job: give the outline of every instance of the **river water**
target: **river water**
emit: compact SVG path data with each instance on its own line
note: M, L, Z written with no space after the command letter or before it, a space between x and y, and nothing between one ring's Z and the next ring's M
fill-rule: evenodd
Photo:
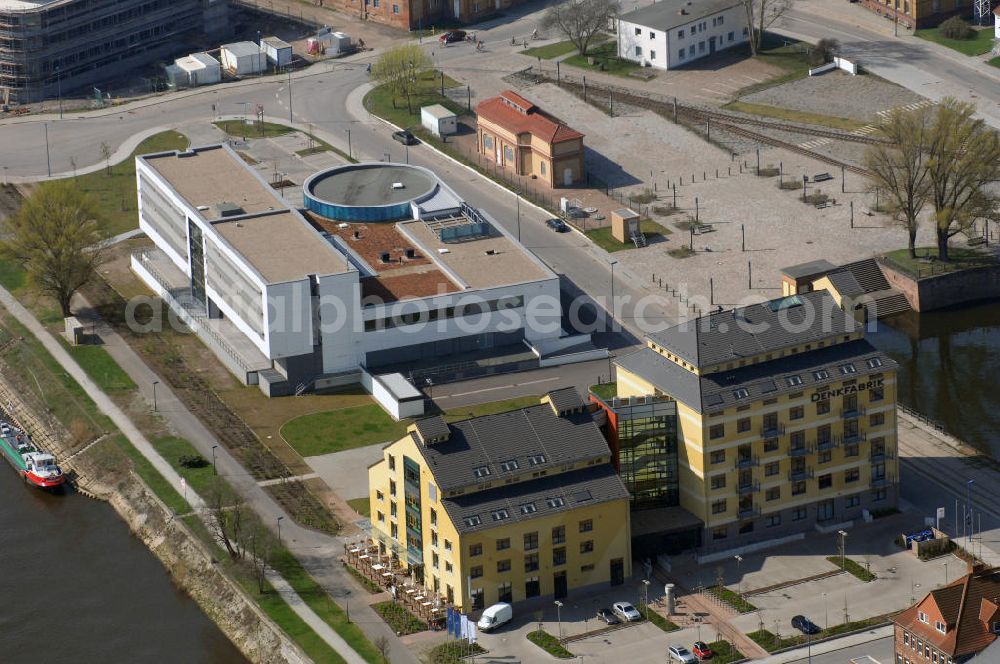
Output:
M1000 458L1000 410L997 393L1000 381L1000 302L990 302L956 309L918 314L912 312L880 322L878 331L867 335L868 340L899 363L899 399L902 404L940 422L948 432L996 458Z
M23 485L8 464L0 462L0 661L4 664L36 664L40 662L73 662L79 664L155 663L160 664L247 664L244 657L188 596L174 586L160 562L130 531L109 505L75 494L51 495Z

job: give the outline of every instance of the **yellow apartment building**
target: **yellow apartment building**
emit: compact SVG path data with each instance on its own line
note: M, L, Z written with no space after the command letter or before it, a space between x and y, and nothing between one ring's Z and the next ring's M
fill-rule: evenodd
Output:
M537 406L450 423L436 415L411 425L406 436L384 448L382 459L368 468L372 532L382 551L394 553L419 582L465 611L481 609L499 601L514 602L536 598L564 598L576 589L620 585L631 575L628 493L610 463L610 449L578 393L571 388L549 392Z
M476 106L478 151L499 166L517 175L535 178L554 188L571 186L583 182L585 173L583 134L569 127L517 93L507 90L500 95L481 102Z
M850 315L839 308L827 290L815 290L728 311L719 311L646 337L646 348L616 360L618 397L653 396L677 401L677 464L678 504L703 522L702 550L720 550L810 530L836 530L863 516L863 511L895 507L898 499L896 364L864 339L864 328Z

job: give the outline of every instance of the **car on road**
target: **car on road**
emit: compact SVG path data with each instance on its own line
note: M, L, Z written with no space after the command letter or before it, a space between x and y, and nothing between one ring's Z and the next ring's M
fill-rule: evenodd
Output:
M619 624L620 621L613 611L608 608L601 608L596 613L598 619L609 625Z
M668 649L668 658L670 662L678 662L681 664L697 664L697 658L686 648L682 646L672 645Z
M702 641L696 641L692 647L692 651L699 660L706 660L711 659L714 655L714 653L706 643Z
M439 38L439 41L444 44L464 41L466 39L467 33L461 30L456 30L443 33Z
M641 620L642 616L632 604L627 602L617 602L612 605L613 612L621 619L628 622Z
M419 140L408 130L403 130L392 133L392 138L404 145L415 145Z
M545 222L548 227L557 232L563 233L564 232L568 232L571 230L567 224L561 219L557 218L550 218Z
M791 620L792 627L800 631L804 634L811 635L821 632L820 628L807 618L801 615L796 615Z

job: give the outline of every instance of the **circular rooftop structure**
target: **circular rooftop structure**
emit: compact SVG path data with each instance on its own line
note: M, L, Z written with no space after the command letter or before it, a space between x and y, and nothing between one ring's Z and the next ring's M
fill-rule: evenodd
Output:
M435 175L424 168L401 164L376 162L347 165L318 172L306 180L303 186L305 207L318 214L333 220L352 222L393 221L412 217L411 204L418 203L431 197L437 191L439 183Z

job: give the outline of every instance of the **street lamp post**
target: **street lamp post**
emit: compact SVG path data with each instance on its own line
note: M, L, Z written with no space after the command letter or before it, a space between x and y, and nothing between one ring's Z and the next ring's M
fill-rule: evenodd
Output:
M153 412L157 412L156 387L159 383L159 380L152 380L152 388Z
M845 530L839 530L838 534L840 537L841 569L846 570L845 564L846 562L846 538L848 534Z
M557 609L557 619L559 636L560 642L562 639L561 613L561 607L563 606L563 602L556 600L554 603Z
M823 591L822 595L824 603L824 629L828 629L829 626L828 621L828 612L827 593Z
M278 516L276 520L277 522L277 533L279 544L280 545L282 544L281 533L281 522L284 518L284 516Z
M516 216L517 226L517 238L519 243L521 241L520 224L520 190L515 190L516 204L516 208L517 212Z
M738 596L742 599L742 590L741 592L742 584L742 576L740 571L743 558L739 555L735 555L734 557L737 563L738 577Z
M649 579L643 579L642 583L643 583L644 598L643 599L644 613L644 617L647 617L649 612L648 605L648 591L650 583Z
M213 473L217 476L216 453L216 449L218 448L218 444L216 444L211 447L212 453L212 457Z

